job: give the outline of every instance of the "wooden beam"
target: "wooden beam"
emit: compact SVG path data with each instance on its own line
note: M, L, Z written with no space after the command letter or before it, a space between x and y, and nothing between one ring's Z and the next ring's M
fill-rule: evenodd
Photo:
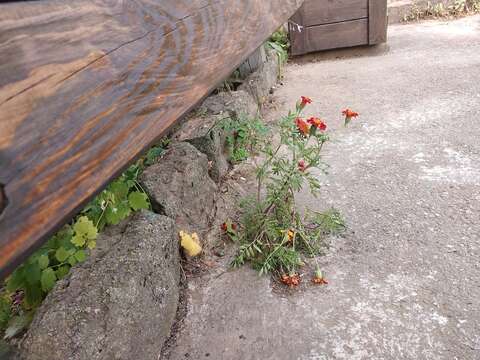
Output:
M297 10L303 0L138 0L134 1L88 0L65 1L61 0L0 3L0 180L9 203L0 215L0 277L4 276L83 206L94 195L164 133L178 119L204 97Z

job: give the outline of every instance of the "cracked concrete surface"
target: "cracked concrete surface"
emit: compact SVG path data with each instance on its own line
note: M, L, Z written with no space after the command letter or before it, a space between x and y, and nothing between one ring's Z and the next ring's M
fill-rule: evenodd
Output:
M334 205L344 213L349 229L346 236L333 239L331 251L320 260L329 282L329 286L313 287L284 297L272 292L269 278L258 276L248 268L223 273L221 268L189 282L189 311L170 359L463 359L480 359L480 117L480 15L449 22L430 22L390 27L388 47L337 52L339 59L332 60L332 54L309 57L313 62L293 63L286 67L284 84L275 95L278 109L269 115L273 120L292 107L300 94L314 98L308 113L319 115L329 123L333 140L326 149L325 160L331 165L330 174L320 177L323 184L321 200L312 201L307 194L300 194L301 203L320 210ZM342 128L340 110L347 105L362 115L347 128Z

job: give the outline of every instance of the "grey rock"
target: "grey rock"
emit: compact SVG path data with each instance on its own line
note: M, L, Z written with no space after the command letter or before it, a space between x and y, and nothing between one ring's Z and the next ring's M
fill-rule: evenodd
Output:
M73 269L68 277L58 282L39 309L21 346L22 357L27 360L94 360L113 359L126 360L135 359L156 360L169 333L175 317L179 294L179 256L177 235L174 223L170 218L145 211L134 215L122 235L109 251L97 256L92 256L83 264Z
M238 119L242 117L254 118L259 115L259 107L258 103L252 95L247 92L243 90L238 90L234 92L226 93L229 95L225 95L225 106L230 115L234 119Z
M257 116L259 111L257 104L251 95L244 91L238 91L234 92L223 92L207 98L198 111L186 121L176 133L175 138L179 141L186 141L190 143L201 152L205 154L210 162L209 174L214 181L219 182L223 176L227 173L230 167L228 160L228 150L225 145L226 135L221 125L222 121L228 118L232 119L249 118L253 118Z
M227 92L221 92L207 98L200 107L198 111L199 114L210 115L223 115L226 117L237 118L241 116L256 117L259 112L258 102L253 98L251 94L243 90L237 90L239 91Z
M252 95L259 105L263 104L278 80L280 69L278 55L271 49L267 49L267 59L259 69L247 77L244 83L240 85L239 90L243 90Z
M184 230L202 232L207 229L215 209L215 194L218 187L208 175L208 160L206 155L200 152L192 145L186 142L180 142L172 145L160 162L151 166L145 170L140 179L141 183L150 195L155 209L174 219L180 229Z
M264 45L262 45L239 66L238 70L241 78L245 78L252 73L258 69L267 59L266 51Z
M207 156L209 163L209 175L215 182L219 182L223 176L229 171L228 152L225 146L226 135L221 126L222 115L208 115L204 116L198 116L191 118L186 122L182 126L175 136L178 141L186 141L193 145L194 147Z

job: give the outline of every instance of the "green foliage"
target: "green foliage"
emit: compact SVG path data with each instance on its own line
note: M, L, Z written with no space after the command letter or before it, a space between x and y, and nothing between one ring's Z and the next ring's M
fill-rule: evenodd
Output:
M168 138L165 138L161 140L159 145L156 145L150 148L143 159L139 161L143 162L143 166L149 166L154 164L165 152L165 150L168 145L170 141Z
M9 298L5 296L1 296L0 299L0 329L6 328L9 321L11 317L11 302Z
M29 324L33 312L57 282L68 274L72 266L86 260L90 249L95 248L98 234L107 225L117 224L135 211L151 208L148 196L136 180L146 166L153 164L164 152L168 142L163 140L160 145L152 147L143 157L125 171L120 177L113 181L82 210L73 220L54 235L38 250L34 253L6 279L5 287L0 293L0 330L4 330L7 337L13 337ZM12 298L20 299L14 307Z
M267 129L262 121L259 118L251 119L241 115L239 119L226 118L218 125L222 127L226 134L226 141L229 154L229 160L233 163L238 163L245 160L254 154L259 143L266 134L267 133Z
M288 34L283 27L272 34L271 38L267 41L266 45L272 49L277 53L279 60L280 65L285 64L288 59L288 51L290 47L289 39L288 38Z
M239 69L237 69L217 88L217 92L228 92L235 91L243 82Z
M295 112L291 112L281 120L279 128L280 141L278 145L273 145L272 136L263 136L255 142L250 154L258 152L264 161L256 167L257 189L256 197L246 198L240 205L243 213L238 233L229 236L240 244L237 255L233 261L233 266L239 266L249 262L262 274L274 272L285 274L292 274L303 264L302 255L313 257L321 252L324 245L323 238L328 234L342 232L346 226L339 212L333 209L323 213L307 211L305 215L298 214L294 197L307 184L312 195L316 196L320 187L317 177L310 172L311 168L326 171L327 167L321 157L321 151L325 143L329 140L328 135L320 128L325 125L318 118L318 126L309 124L300 118L305 105L299 102ZM304 126L303 132L299 122Z

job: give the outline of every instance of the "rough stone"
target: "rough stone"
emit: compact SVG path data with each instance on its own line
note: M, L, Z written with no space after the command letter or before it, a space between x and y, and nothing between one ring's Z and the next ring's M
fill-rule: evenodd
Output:
M225 145L226 135L221 126L221 121L224 115L206 115L193 117L184 123L180 130L175 134L175 138L179 141L186 141L193 145L198 150L206 155L210 163L209 168L209 175L215 182L219 182L222 177L229 171L228 153Z
M147 168L142 175L140 180L152 200L154 209L174 219L181 230L202 232L207 229L215 209L215 195L217 187L213 180L209 177L208 171L209 163L206 155L200 152L192 145L186 142L180 142L172 145L160 162Z
M247 59L247 60L242 63L238 69L241 78L245 78L252 73L258 69L266 60L266 52L265 47L266 46L262 45L251 55Z
M240 85L239 90L244 90L253 96L259 105L264 104L273 87L274 87L278 80L280 68L279 67L279 62L277 54L271 49L267 49L267 59L259 69L259 70L248 76L242 85Z
M239 118L240 116L253 117L251 118L258 116L259 112L259 107L257 101L253 98L251 94L243 90L236 90L238 91L226 92L221 92L212 96L208 97L200 107L198 111L200 114L225 115L234 118Z
M259 111L257 104L250 94L244 91L237 91L233 92L222 92L207 98L198 111L191 116L181 127L174 136L176 140L189 142L201 152L207 155L210 164L209 173L213 180L217 182L227 173L230 167L228 160L228 150L225 145L226 135L221 126L221 121L227 118L238 119L243 117L252 118L256 117Z
M169 335L171 326L175 317L179 293L179 256L177 235L173 221L164 216L145 211L134 215L122 234L109 251L91 257L84 263L74 269L68 277L58 282L39 309L21 347L23 358L27 360L104 360L158 359L163 343Z

